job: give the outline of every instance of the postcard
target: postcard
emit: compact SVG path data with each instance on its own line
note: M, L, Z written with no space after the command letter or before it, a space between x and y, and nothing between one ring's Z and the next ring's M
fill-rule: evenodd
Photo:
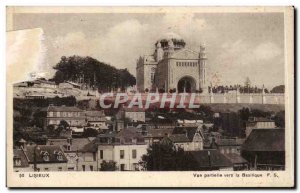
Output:
M7 186L12 188L31 187L64 187L133 188L158 187L181 188L251 187L290 188L295 187L294 126L294 7L66 7L29 7L8 6L6 16L7 20L6 39L7 91Z

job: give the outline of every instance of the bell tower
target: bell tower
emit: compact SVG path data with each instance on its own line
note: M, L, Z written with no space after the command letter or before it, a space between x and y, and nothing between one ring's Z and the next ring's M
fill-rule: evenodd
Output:
M199 69L200 81L200 85L199 83L200 88L198 88L203 90L203 93L208 93L208 89L206 79L207 78L206 73L207 68L206 67L207 56L206 55L206 49L205 44L201 43L203 44L200 44L199 61Z
M156 60L157 62L163 59L163 56L164 52L161 46L161 44L159 41L156 46Z

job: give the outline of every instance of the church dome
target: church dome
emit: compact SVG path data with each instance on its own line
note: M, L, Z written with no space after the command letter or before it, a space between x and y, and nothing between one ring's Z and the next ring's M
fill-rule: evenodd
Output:
M185 42L181 36L173 32L167 32L169 33L162 34L162 35L155 44L156 46L160 45L157 43L161 43L160 44L163 49L167 49L171 46L172 47L174 47L175 50L178 49L184 48L186 43ZM172 44L173 42L173 45Z

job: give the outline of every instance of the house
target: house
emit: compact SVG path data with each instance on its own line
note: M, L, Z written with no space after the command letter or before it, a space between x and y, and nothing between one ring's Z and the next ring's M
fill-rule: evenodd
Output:
M194 166L197 171L211 171L215 170L222 171L232 171L233 169L233 165L229 159L222 154L217 150L215 150L209 149L211 150L191 151L187 151L187 155L190 156L191 156L195 163L195 166Z
M180 147L184 149L184 151L196 151L203 150L203 147L204 137L200 127L175 127L172 133L169 137L169 139L176 145L174 146Z
M135 122L145 122L145 110L136 106L131 107L133 108L124 107L123 109L124 113L124 117L129 119L130 121Z
M64 106L66 105L59 106L49 105L46 109L42 110L47 112L45 120L45 126L52 125L58 126L62 120L66 121L69 125L71 129L74 127L83 127L85 124L85 118L83 110L80 109L74 106Z
M23 149L21 149L25 155L27 159L27 161L29 165L30 171L41 171L45 172L52 171L67 171L67 161L68 161L63 151L60 146L50 145L28 145Z
M119 171L136 171L141 169L138 164L144 154L146 154L148 145L146 144L144 139L142 135L137 132L135 128L127 128L122 130L118 133L112 132L107 133L103 135L99 135L95 140L95 144L98 144L98 160L99 158L98 166L101 170L101 165L102 161L107 161L107 162L111 161L116 162L116 165Z
M93 143L94 138L66 138L62 139L48 139L47 141L47 145L56 145L60 146L63 150L68 161L67 164L67 170L70 171L97 171L97 147L93 145L92 141Z
M233 153L239 155L240 155L241 147L241 146L243 142L244 141L238 140L235 138L222 138L215 140L214 137L211 144L211 148L216 149L217 149L223 154L229 154Z
M251 169L260 170L285 170L285 130L280 128L274 129L253 129L243 145L242 146L242 155L249 163Z
M13 168L14 172L22 172L31 171L31 168L29 166L28 159L22 148L20 149L13 149Z
M105 117L104 111L85 111L85 113L86 125L91 128L105 130L109 129L106 123L107 119Z
M253 129L271 129L276 128L275 121L267 118L261 117L250 117L248 121L246 123L246 128L245 132L246 134L246 138L248 137Z

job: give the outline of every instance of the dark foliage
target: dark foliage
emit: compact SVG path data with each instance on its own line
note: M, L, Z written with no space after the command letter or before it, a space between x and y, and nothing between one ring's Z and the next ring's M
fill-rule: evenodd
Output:
M116 162L112 161L108 161L108 162L104 160L103 162L102 160L100 171L116 171L117 169Z
M276 114L274 118L275 124L277 127L285 128L285 111L281 111L277 113Z
M53 68L58 71L54 75L53 79L56 83L60 83L66 81L70 81L84 83L85 86L90 88L99 89L102 91L110 91L111 89L120 88L124 91L127 86L133 86L136 82L135 77L130 74L127 69L117 69L114 67L99 61L91 57L72 56L68 57L63 56L56 66Z
M185 171L196 170L197 166L197 164L193 157L188 154L184 152L184 150L180 148L176 148L173 144L174 143L168 142L170 143L155 143L150 146L147 150L147 154L143 155L142 159L139 163L142 167L144 170L151 171Z
M85 137L83 138L88 137L95 137L99 134L97 130L92 128L87 128L87 130L86 128L82 134L82 137Z
M273 93L284 93L285 91L285 86L284 85L280 85L278 86L274 86L276 87L272 88L270 92Z

